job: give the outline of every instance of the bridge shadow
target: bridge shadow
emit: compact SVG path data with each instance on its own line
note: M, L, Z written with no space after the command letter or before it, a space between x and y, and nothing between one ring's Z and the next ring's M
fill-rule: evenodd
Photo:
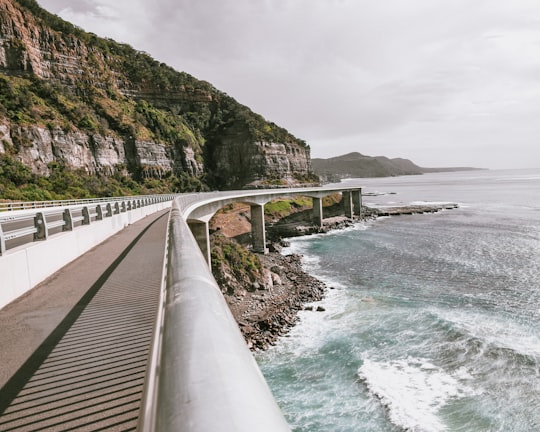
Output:
M138 235L87 291L61 322L11 378L0 391L0 431L42 430L74 430L95 431L135 430L137 422L145 374L159 297L163 264L163 253L168 216L166 212L154 220Z

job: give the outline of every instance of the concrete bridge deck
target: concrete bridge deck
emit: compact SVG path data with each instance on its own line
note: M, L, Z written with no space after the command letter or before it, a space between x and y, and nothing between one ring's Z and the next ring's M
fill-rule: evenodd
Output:
M313 222L322 225L322 197L341 192L345 215L361 214L361 188L326 187L322 188L218 192L176 196L169 214L160 203L154 211L159 212L140 220L124 218L127 227L66 266L43 283L0 310L0 431L117 431L136 430L140 420L144 431L259 432L291 431L253 359L210 271L208 221L217 210L227 204L240 201L250 204L253 250L265 253L264 204L279 197L310 196L313 200ZM4 272L14 276L0 280L6 287L15 282L19 273L48 262L78 240L68 233L91 235L101 224L91 224L79 231L73 230L34 246L41 251L40 258L15 268L9 259L19 257L19 251L3 256ZM168 228L168 262L166 284L163 273ZM160 302L161 287L167 291L166 301ZM159 316L159 332L152 331ZM117 207L116 217L126 214Z
M168 210L147 217L129 226L65 267L32 291L0 311L0 431L68 431L119 431L136 430L147 360L152 339L161 283L168 214Z

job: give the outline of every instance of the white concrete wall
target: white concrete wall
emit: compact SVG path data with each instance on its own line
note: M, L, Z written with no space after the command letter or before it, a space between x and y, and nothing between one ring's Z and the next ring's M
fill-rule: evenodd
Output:
M172 201L167 201L139 208L105 218L101 221L95 221L88 225L76 227L73 231L68 231L53 235L44 241L33 242L5 252L0 258L0 309L25 293L66 265L106 239L124 228L148 215L170 207Z

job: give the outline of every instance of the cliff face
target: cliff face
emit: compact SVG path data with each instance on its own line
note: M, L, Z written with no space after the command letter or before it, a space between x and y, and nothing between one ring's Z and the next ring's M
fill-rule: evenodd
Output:
M87 33L42 10L34 0L0 0L0 153L8 153L31 168L36 173L48 175L50 162L60 163L72 168L80 168L92 174L128 174L136 179L148 177L159 178L165 174L184 175L200 178L213 188L232 188L277 183L292 185L314 180L311 170L309 148L305 143L247 108L209 84L177 71L128 46Z

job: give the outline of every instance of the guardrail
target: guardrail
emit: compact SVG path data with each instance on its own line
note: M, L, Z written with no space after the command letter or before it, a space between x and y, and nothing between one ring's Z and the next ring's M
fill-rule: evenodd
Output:
M139 425L139 431L182 432L186 431L209 432L278 432L290 430L241 334L237 325L195 239L182 215L179 204L179 200L175 200L170 214L169 231L168 261L165 281L166 299L162 304L162 313L158 319L152 361L148 371L142 415Z
M145 199L154 198L157 196L175 196L173 195L139 195L137 196L109 197L99 198L74 199L62 200L38 201L8 202L0 202L0 212L42 208L61 207L84 205L89 205L99 203L103 203L120 201L127 201L135 199Z
M333 193L347 193L351 213L354 205L361 211L361 187L346 188L326 187L197 193L180 195L174 200L169 221L162 295L145 383L138 428L140 432L283 432L291 430L270 391L212 274L198 241L187 224L191 221L207 221L220 208L234 201L260 205L280 197L309 196L316 200Z
M35 241L46 240L51 232L60 231L71 231L78 226L87 225L131 210L149 205L174 199L178 195L166 194L111 198L104 198L75 200L5 203L0 203L0 210L4 210L0 215L0 257L8 250L8 242L18 240L9 246L13 247Z

